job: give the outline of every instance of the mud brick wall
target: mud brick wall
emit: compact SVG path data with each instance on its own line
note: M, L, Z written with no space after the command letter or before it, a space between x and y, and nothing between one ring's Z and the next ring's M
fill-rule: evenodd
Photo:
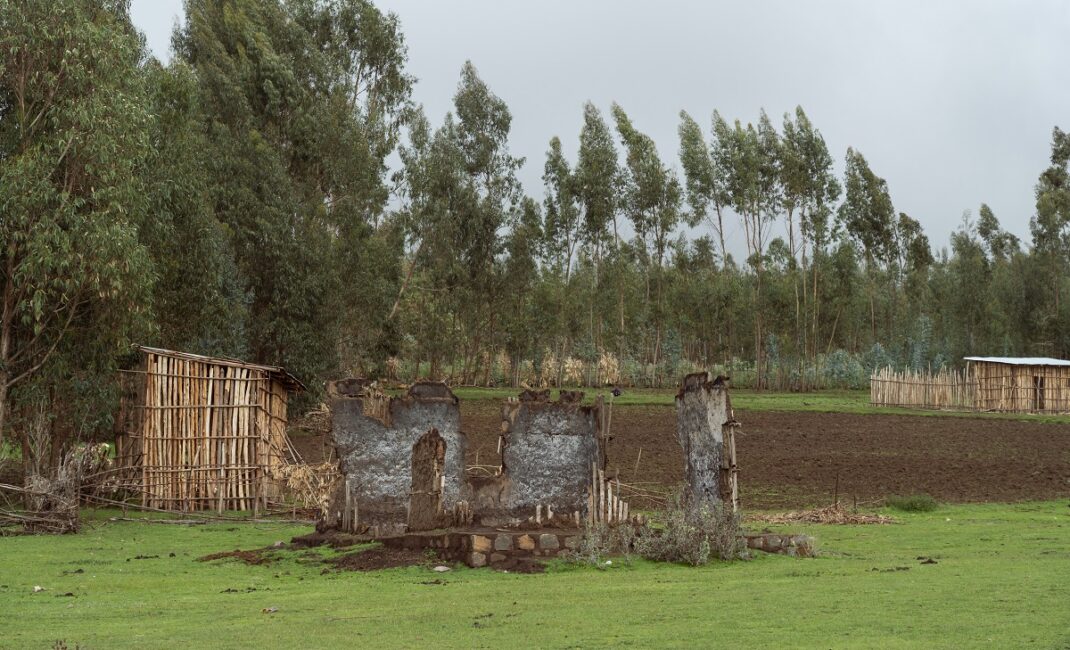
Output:
M507 484L502 492L502 508L513 516L524 518L534 514L537 505L551 506L556 513L585 512L592 465L596 463L601 466L600 438L603 424L603 407L601 398L592 406L581 406L582 393L563 392L558 402L550 402L545 394L524 394L520 400L506 403L503 407L503 439L502 462Z
M412 477L413 446L420 437L434 427L445 443L444 480L442 504L448 509L464 496L464 461L466 441L460 427L458 400L444 383L431 382L414 384L403 398L387 398L362 382L348 380L330 385L332 424L331 435L340 459L341 472L352 487L353 496L358 503L360 520L364 523L402 525L406 523Z
M724 486L721 480L724 445L723 426L730 421L731 410L727 389L720 380L709 381L709 373L702 372L687 375L676 398L677 416L677 435L684 453L685 477L689 501L693 506L714 508L721 503Z

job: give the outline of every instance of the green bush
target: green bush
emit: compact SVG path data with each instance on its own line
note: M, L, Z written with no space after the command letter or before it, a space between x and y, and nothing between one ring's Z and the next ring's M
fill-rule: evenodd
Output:
M886 499L886 505L891 508L906 512L928 512L937 509L938 504L934 498L926 494L917 494L909 496L893 496Z
M658 530L645 525L639 530L634 543L635 552L648 560L682 563L698 566L706 564L712 556L724 560L735 560L743 557L745 546L740 528L740 518L737 513L720 508L692 508L678 495L672 499L668 508L657 516L664 524Z
M571 555L571 561L582 564L589 564L601 569L607 568L604 561L608 555L622 555L626 557L632 552L635 539L635 528L631 525L626 523L612 527L602 522L592 523L588 522L583 535L576 550Z

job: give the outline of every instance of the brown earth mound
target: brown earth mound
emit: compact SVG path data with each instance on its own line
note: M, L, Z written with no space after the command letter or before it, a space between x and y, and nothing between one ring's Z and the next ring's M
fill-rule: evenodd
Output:
M390 568L428 564L428 557L423 553L419 551L385 547L377 547L371 549L360 551L339 556L325 561L339 570L352 571L369 571Z

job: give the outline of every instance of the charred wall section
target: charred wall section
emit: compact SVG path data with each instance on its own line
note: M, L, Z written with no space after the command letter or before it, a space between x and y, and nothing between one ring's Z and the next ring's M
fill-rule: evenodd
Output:
M365 524L400 527L407 522L412 476L413 449L417 440L434 428L445 444L442 492L442 506L449 509L461 498L465 489L464 478L465 437L460 430L460 416L457 398L443 382L415 383L404 397L387 397L362 380L346 380L332 383L327 389L331 399L332 425L331 435L340 459L341 471L350 487L350 499L357 504L359 521Z
M514 516L525 518L533 514L537 506L551 506L555 512L568 513L575 511L586 512L588 492L591 484L593 463L601 467L601 449L600 442L604 424L602 398L591 406L580 405L584 393L561 392L558 402L549 401L547 393L525 392L519 400L507 402L503 407L503 440L502 461L505 484L499 509Z
M727 501L726 505L733 507L735 489L734 447L726 449L725 428L735 426L727 390L721 376L710 382L708 373L702 372L687 375L676 398L677 416L677 434L684 453L685 475L689 500L693 506L714 508Z

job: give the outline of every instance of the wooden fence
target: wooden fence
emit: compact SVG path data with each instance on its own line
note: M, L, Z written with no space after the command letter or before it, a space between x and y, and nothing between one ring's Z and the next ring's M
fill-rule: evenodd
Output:
M875 371L870 377L870 401L873 405L911 408L949 410L974 410L975 406L976 384L968 370L956 370L942 369L934 373L906 371L898 372L889 367Z

